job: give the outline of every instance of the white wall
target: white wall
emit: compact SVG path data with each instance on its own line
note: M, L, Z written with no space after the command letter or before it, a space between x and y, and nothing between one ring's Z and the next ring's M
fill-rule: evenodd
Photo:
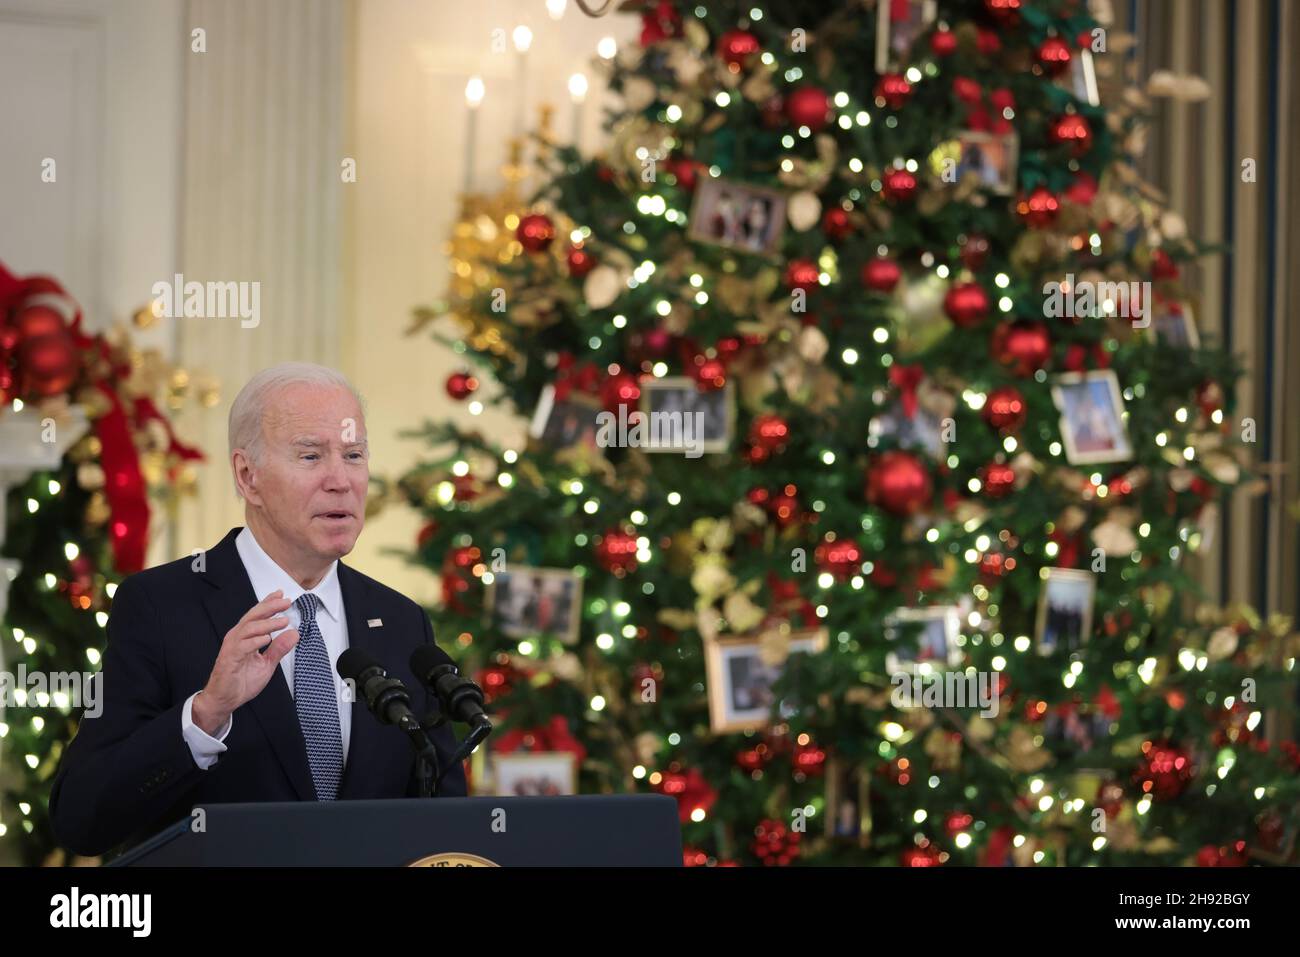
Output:
M182 49L180 0L0 0L0 129L5 130L0 155L0 258L14 273L46 273L61 281L83 306L91 329L104 329L114 320L125 320L149 299L151 283L176 267L180 161ZM170 352L174 346L166 330L156 328L141 340ZM41 163L46 156L56 160L56 182L41 182Z

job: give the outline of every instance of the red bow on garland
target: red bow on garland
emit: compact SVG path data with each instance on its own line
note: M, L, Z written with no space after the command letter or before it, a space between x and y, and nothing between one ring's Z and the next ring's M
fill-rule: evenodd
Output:
M86 370L94 365L83 361L68 393L75 393L78 387L90 386L98 390L108 402L108 411L94 420L94 430L102 449L100 461L106 476L105 494L110 507L109 532L116 570L126 575L144 568L150 513L145 482L133 436L133 428L141 428L154 419L162 421L169 439L168 452L184 460L203 460L203 453L178 441L169 422L148 397L138 397L130 405L130 414L114 383L125 380L130 374L129 362L113 364L107 377L95 382L86 381ZM25 302L36 295L61 297L72 317L66 329L78 351L111 363L112 357L107 339L98 335L88 335L82 331L82 311L74 299L52 278L36 276L19 279L0 264L0 331L8 327ZM169 471L169 478L175 479L175 467Z
M917 389L920 382L924 377L924 369L919 365L906 365L896 364L890 367L889 378L892 385L899 389L904 413L910 419L914 418L918 407L917 398Z

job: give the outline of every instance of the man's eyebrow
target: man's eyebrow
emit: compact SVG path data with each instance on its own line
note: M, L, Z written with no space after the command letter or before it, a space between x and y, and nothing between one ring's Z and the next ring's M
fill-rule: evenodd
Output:
M291 445L313 448L320 448L327 447L329 443L320 439L309 437L299 437L292 440ZM363 438L345 444L345 447L351 448L356 447L368 447L368 441Z

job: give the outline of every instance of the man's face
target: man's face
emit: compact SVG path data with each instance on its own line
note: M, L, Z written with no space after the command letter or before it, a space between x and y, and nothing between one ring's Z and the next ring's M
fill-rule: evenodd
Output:
M333 560L350 554L363 526L369 475L366 434L362 411L348 389L299 383L285 387L272 396L262 422L262 460L252 465L252 483L245 482L247 499L284 549L301 558Z

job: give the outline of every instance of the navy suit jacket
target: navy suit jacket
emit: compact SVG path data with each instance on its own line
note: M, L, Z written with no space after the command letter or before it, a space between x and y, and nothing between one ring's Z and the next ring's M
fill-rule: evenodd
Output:
M108 626L108 643L98 678L102 713L84 718L62 758L51 792L49 808L54 835L63 846L82 855L100 855L122 844L133 844L190 815L193 806L224 802L316 800L303 736L288 684L279 666L261 693L234 711L225 751L210 769L199 769L183 737L181 714L185 700L205 686L225 635L258 600L235 546L238 527L204 555L205 569L194 571L195 559L185 558L132 575L116 590ZM412 709L420 716L438 707L409 671L409 656L417 646L435 641L428 616L417 603L339 561L338 573L350 646L364 649L412 691ZM418 797L414 755L406 735L394 726L383 726L361 700L353 701L349 747L339 800ZM448 769L438 792L444 796L465 796L467 788L463 765ZM457 744L448 724L430 734L445 770ZM381 619L382 627L368 627L371 619Z

